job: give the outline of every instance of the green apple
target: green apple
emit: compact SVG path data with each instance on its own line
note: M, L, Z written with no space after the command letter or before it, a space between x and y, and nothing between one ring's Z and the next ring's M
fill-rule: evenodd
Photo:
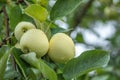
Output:
M14 33L17 40L20 41L20 39L22 36L26 31L31 29L36 28L32 23L24 21L23 21L19 23L18 23L16 27L15 28Z
M25 32L21 38L20 43L21 48L24 53L35 52L37 56L37 57L41 57L45 55L47 52L49 48L49 43L47 38L44 32L38 29L32 29L28 30L26 33Z
M53 60L54 62L61 63L65 63L74 57L75 53L75 47L73 42L71 38L67 35L63 33L58 33L54 35L53 36L50 41L50 44L48 54L52 61Z

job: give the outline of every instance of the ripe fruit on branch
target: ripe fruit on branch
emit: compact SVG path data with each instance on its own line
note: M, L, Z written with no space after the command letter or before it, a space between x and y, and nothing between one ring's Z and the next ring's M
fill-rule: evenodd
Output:
M50 41L50 47L48 53L49 57L55 62L62 63L64 63L68 61L74 57L75 53L75 49L74 44L71 38L65 34L63 33L58 33L54 35L53 36Z
M26 33L25 32L21 38L20 43L21 48L24 53L33 52L35 52L37 56L37 57L41 57L45 55L47 52L49 47L49 43L47 38L44 32L38 29L32 29L28 30Z
M23 22L18 23L15 29L14 33L17 40L20 41L20 39L25 32L31 29L36 28L32 23L23 21Z

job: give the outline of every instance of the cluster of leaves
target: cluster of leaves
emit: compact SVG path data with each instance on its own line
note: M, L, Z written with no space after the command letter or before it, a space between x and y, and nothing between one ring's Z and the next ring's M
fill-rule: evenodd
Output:
M109 3L97 1L91 0L74 0L56 0L56 3L52 6L51 6L47 3L51 1L52 0L1 0L0 3L0 7L1 9L4 5L5 6L9 19L9 24L11 41L7 43L7 45L1 47L0 50L0 80L14 80L12 79L21 80L73 80L78 80L89 79L88 76L88 72L98 69L105 66L108 62L110 58L109 53L103 50L91 50L83 52L81 55L69 61L68 63L64 64L60 64L52 62L47 55L46 55L40 59L37 59L35 53L24 54L21 50L14 48L16 41L13 34L14 29L17 24L21 21L28 21L34 23L37 27L44 31L49 39L50 39L51 35L52 35L58 32L64 32L69 34L72 32L70 28L77 28L76 24L77 20L79 21L77 17L80 17L76 15L80 15L84 16L85 13L79 12L82 11L86 11L81 8L88 4L85 4L90 2L88 1L93 1L97 3L101 4L101 6L92 5L92 6L86 14L87 15L83 18L83 22L79 22L81 23L80 25L82 29L88 29L92 31L96 34L92 27L90 26L93 25L97 21L105 22L113 20L114 21L119 21L119 19L115 16L111 18L110 18L102 13L100 12L104 11L107 3L108 6L112 4L114 4L110 2L114 0L110 0ZM120 58L116 58L115 61L117 65L113 66L114 61L110 60L110 66L104 69L97 70L98 75L91 79L96 80L100 78L106 80L109 78L114 68L116 67L116 69L120 70L119 65ZM6 35L1 35L5 33L4 16L4 14L0 13L0 42L2 42L2 40L5 36ZM111 42L113 42L110 49L114 50L119 47L119 44L115 41L118 40L119 42L119 33L120 27L116 33L116 35L109 39L107 39ZM64 21L63 19L64 15L67 19L66 23L69 25L69 29L64 29L55 24L56 20L60 19L58 20ZM77 35L75 39L76 43L82 43L88 45L86 46L92 46L90 45L86 43L85 42L83 36L81 33L77 33ZM112 68L110 74L108 74L109 71L107 70L109 67ZM102 47L91 45L95 48L99 48L102 49ZM119 2L114 5L119 6ZM113 59L116 57L112 57ZM107 74L104 76L102 75ZM119 54L115 55L116 56Z

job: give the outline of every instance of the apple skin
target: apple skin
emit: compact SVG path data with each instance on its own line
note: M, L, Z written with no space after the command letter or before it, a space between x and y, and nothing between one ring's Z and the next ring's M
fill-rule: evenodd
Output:
M32 23L24 21L20 22L19 22L16 27L14 31L15 36L18 41L20 41L20 39L24 33L28 30L36 28Z
M58 33L54 35L53 36L50 41L50 45L49 48L50 46L48 53L48 55L51 59L52 60L57 63L65 63L71 59L74 58L75 54L75 47L73 42L71 38L65 34L63 33Z
M41 57L45 55L47 52L49 48L49 43L47 37L44 32L38 29L32 29L28 30L26 33L25 32L21 38L20 43L21 48L24 53L33 52L35 52L37 56L37 57Z

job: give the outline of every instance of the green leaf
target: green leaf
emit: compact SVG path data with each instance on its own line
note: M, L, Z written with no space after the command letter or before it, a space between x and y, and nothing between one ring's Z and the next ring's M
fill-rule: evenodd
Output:
M56 28L51 28L52 35L53 35L59 32L65 32L66 30L62 28L58 27L54 27Z
M28 77L29 79L27 80L38 80L37 77L31 68L30 68L28 72L29 72L29 76Z
M73 29L65 29L58 27L54 27L50 29L52 30L51 31L52 35L53 35L57 33L66 33L72 30Z
M35 68L31 68L32 73L34 73L34 74L36 78L37 79L31 79L34 80L40 80L42 75L41 74L40 70L39 70Z
M40 59L39 62L40 60L40 65L41 71L45 77L49 79L50 80L57 80L57 76L55 72L46 64Z
M51 20L54 20L62 17L67 15L73 11L81 4L82 0L57 0L57 1L53 7L51 11L50 16Z
M82 43L84 42L84 39L82 34L80 33L78 33L75 39L76 39L77 42Z
M3 80L4 73L6 68L7 61L10 53L10 50L8 50L8 46L6 46L2 47L2 49L0 50L0 54L3 48L4 51L6 47L6 51L5 51L3 56L1 57L0 62L0 80Z
M26 69L29 67L21 60L20 55L24 53L19 49L15 48L13 48L12 52L14 55L15 60L21 71L25 79L27 79L27 75L25 74L27 74Z
M15 7L7 6L8 14L10 21L10 29L14 30L15 26L21 21L28 21L32 22L32 18L31 18L25 14L22 14L22 11L19 6L13 6Z
M90 71L103 67L108 64L110 57L109 53L105 51L101 50L91 50L83 52L80 56L71 60L65 65L64 69L63 73L64 71L63 75L65 79L69 80L75 77L81 76L82 75Z
M14 80L14 79L19 77L21 75L16 71L12 70L8 70L5 72L4 79L7 80Z
M6 52L7 51L9 50L8 46L4 45L6 46L2 46L0 49L0 60L1 58Z
M57 76L55 72L46 64L40 59L41 60L37 59L37 58L35 53L33 52L29 52L31 53L21 55L21 58L31 65L40 70L41 73L42 71L43 76L48 79L51 80L57 80Z
M48 14L47 10L43 7L37 4L31 4L33 5L29 5L25 10L25 13L35 19L39 20L41 22L45 21L47 18Z
M39 61L36 57L36 54L33 52L31 52L27 54L22 54L20 57L28 63L33 66L39 69L40 68Z

